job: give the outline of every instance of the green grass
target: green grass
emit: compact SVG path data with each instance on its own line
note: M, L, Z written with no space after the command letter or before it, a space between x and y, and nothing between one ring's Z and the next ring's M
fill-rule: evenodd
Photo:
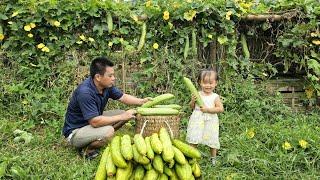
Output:
M285 116L275 115L273 119L254 118L230 112L225 112L220 119L221 123L220 134L221 147L218 158L218 165L214 167L211 166L208 158L204 156L200 162L203 179L301 179L316 179L320 178L320 144L319 146L320 138L319 113L315 113L306 115L300 114L294 114ZM4 179L93 179L97 167L99 162L99 158L89 161L83 159L79 157L74 149L68 147L60 133L63 121L51 121L45 124L35 126L27 120L7 119L0 119L1 123L0 128L0 136L1 140L0 147L1 154L0 161L9 161ZM29 144L17 143L13 141L14 137L13 131L17 129L21 129L33 134L33 139ZM126 133L133 134L135 127L124 127L118 133L124 134ZM184 137L187 118L182 119L181 128L181 137ZM299 142L302 138L309 143L308 149L304 149L300 147ZM293 148L287 151L283 149L282 145L287 140ZM254 138L249 138L246 132L252 128L255 133ZM209 156L209 149L204 146L199 146L200 150ZM13 173L11 169L20 169L21 173Z

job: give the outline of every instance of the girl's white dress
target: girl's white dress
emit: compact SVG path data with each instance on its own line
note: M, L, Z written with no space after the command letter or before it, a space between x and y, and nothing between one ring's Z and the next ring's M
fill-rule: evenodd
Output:
M203 113L198 105L196 105L194 110L189 120L187 131L186 141L189 143L194 144L203 144L209 146L209 147L218 149L220 148L219 135L219 120L217 114L205 113ZM200 96L204 102L205 106L209 107L213 107L214 106L214 102L215 100L219 95L215 93L211 93L213 94L207 96L202 94L204 93L203 92L199 92Z

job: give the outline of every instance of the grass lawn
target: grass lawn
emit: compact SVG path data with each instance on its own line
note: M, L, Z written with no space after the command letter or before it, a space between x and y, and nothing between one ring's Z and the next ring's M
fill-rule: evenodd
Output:
M220 119L220 132L221 150L219 151L218 164L213 168L206 156L209 156L209 148L200 145L199 148L205 155L200 162L203 179L268 179L272 178L289 179L320 179L320 136L319 113L312 113L307 115L299 114L294 114L284 117L281 115L274 115L272 119L254 118L245 114L238 114L229 112L222 115ZM8 119L0 119L1 122L0 127L0 149L1 155L0 160L8 162L5 174L2 178L7 179L93 179L100 157L90 161L84 160L77 155L76 151L68 147L61 135L62 120L51 121L40 125L35 125L26 120ZM32 134L33 138L29 144L13 141L14 137L13 131L17 129L24 130ZM116 133L124 134L134 134L134 127L126 126ZM187 118L183 118L181 125L181 137L184 137L187 122ZM307 143L306 147L301 146L302 139ZM283 147L285 142L289 142L290 146L286 146L287 150Z

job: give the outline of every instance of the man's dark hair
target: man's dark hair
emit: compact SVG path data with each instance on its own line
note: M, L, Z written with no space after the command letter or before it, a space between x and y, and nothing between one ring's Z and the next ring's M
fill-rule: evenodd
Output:
M104 75L106 67L112 67L114 66L113 62L112 62L108 59L105 57L99 57L95 58L92 62L90 66L90 75L92 78L93 79L96 74Z

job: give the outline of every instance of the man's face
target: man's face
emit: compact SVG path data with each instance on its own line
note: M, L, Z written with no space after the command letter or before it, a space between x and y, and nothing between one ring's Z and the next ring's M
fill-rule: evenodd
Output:
M111 87L115 85L115 80L116 80L114 72L114 68L112 67L106 67L106 71L105 71L104 75L101 76L100 81L101 85L106 88Z

